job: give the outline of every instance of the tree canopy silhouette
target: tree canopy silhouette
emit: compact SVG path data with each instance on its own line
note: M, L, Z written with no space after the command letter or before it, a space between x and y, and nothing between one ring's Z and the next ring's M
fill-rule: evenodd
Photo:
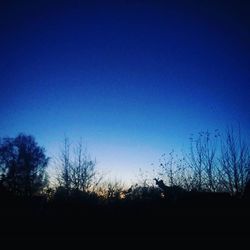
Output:
M35 194L40 192L45 186L48 182L48 177L46 172L46 168L48 164L49 158L45 154L45 149L39 146L38 145L34 137L27 135L23 134L19 134L16 138L5 138L1 139L0 144L0 169L1 175L0 179L1 185L7 189L7 190L20 195L31 196Z

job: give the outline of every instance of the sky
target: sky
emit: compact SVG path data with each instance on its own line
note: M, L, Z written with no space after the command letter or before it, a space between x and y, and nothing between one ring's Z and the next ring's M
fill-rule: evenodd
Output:
M184 1L179 0L175 1L121 1L52 1L10 1L0 1L0 136L15 136L20 132L34 135L39 144L45 147L49 156L56 157L66 135L73 143L82 138L91 156L97 160L97 167L117 178L125 181L133 179L140 168L146 171L152 169L152 164L157 165L161 155L174 149L178 152L187 149L189 134L207 130L224 130L228 126L239 124L246 137L249 138L250 112L249 108L250 80L249 64L250 54L250 1Z

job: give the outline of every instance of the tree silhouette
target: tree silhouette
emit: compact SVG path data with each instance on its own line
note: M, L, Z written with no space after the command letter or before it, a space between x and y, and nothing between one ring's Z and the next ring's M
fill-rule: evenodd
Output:
M247 143L242 138L240 130L236 133L233 128L227 130L224 134L220 134L216 129L214 133L206 132L201 132L196 136L191 138L189 152L184 158L179 158L178 155L174 156L172 152L169 154L169 158L165 158L165 153L160 161L160 170L159 177L163 178L165 183L166 183L170 186L179 186L187 190L193 190L201 192L226 192L232 195L240 196L243 195L247 182L249 179L250 153Z
M240 130L236 134L232 128L227 130L224 141L221 148L221 156L220 160L221 166L220 173L220 181L221 185L225 186L230 193L236 195L242 195L248 181L248 172L250 164L250 154L248 146L245 141L243 141Z
M61 188L65 188L66 192L72 190L84 191L84 192L88 191L96 186L100 182L101 176L98 180L97 173L95 168L96 162L90 158L90 157L87 153L86 149L83 149L82 141L74 148L73 155L71 151L69 140L65 137L64 143L64 147L61 151L60 161L61 169L57 177L58 183Z
M16 194L30 196L40 192L45 186L48 182L48 178L47 174L45 170L48 164L49 158L45 156L45 151L43 147L38 146L34 138L34 137L23 134L19 134L16 138L3 138L0 142L0 160L1 184L10 191Z

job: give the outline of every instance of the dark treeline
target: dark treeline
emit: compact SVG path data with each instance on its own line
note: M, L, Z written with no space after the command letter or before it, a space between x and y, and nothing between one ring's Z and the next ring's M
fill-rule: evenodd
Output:
M127 235L167 236L180 236L184 237L222 235L230 237L247 236L249 224L250 182L249 174L250 164L250 155L247 144L243 139L240 132L236 133L232 129L227 131L225 135L220 135L217 130L213 133L202 132L190 140L190 148L188 154L178 158L172 151L169 155L162 155L156 176L144 179L126 189L119 181L108 181L96 170L96 163L88 154L80 142L72 151L68 140L66 138L57 164L59 170L54 178L57 182L52 184L46 170L50 160L45 153L45 149L39 146L33 137L21 134L14 138L2 138L0 142L0 197L1 235L19 237L57 234L62 235L101 235L107 237L111 237Z

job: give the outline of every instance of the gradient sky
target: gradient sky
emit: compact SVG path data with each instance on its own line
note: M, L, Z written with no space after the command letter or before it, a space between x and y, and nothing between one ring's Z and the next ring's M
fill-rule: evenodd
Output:
M151 163L157 163L160 156L174 148L178 151L187 148L189 135L204 130L224 129L230 125L240 123L244 133L249 139L250 112L249 108L250 80L249 66L250 52L250 1L118 1L71 1L0 1L0 136L15 136L20 132L34 135L39 143L47 149L48 155L56 156L65 135L75 143L81 136L92 156L96 157L99 168L125 180L133 178L140 168L147 170L152 168Z

